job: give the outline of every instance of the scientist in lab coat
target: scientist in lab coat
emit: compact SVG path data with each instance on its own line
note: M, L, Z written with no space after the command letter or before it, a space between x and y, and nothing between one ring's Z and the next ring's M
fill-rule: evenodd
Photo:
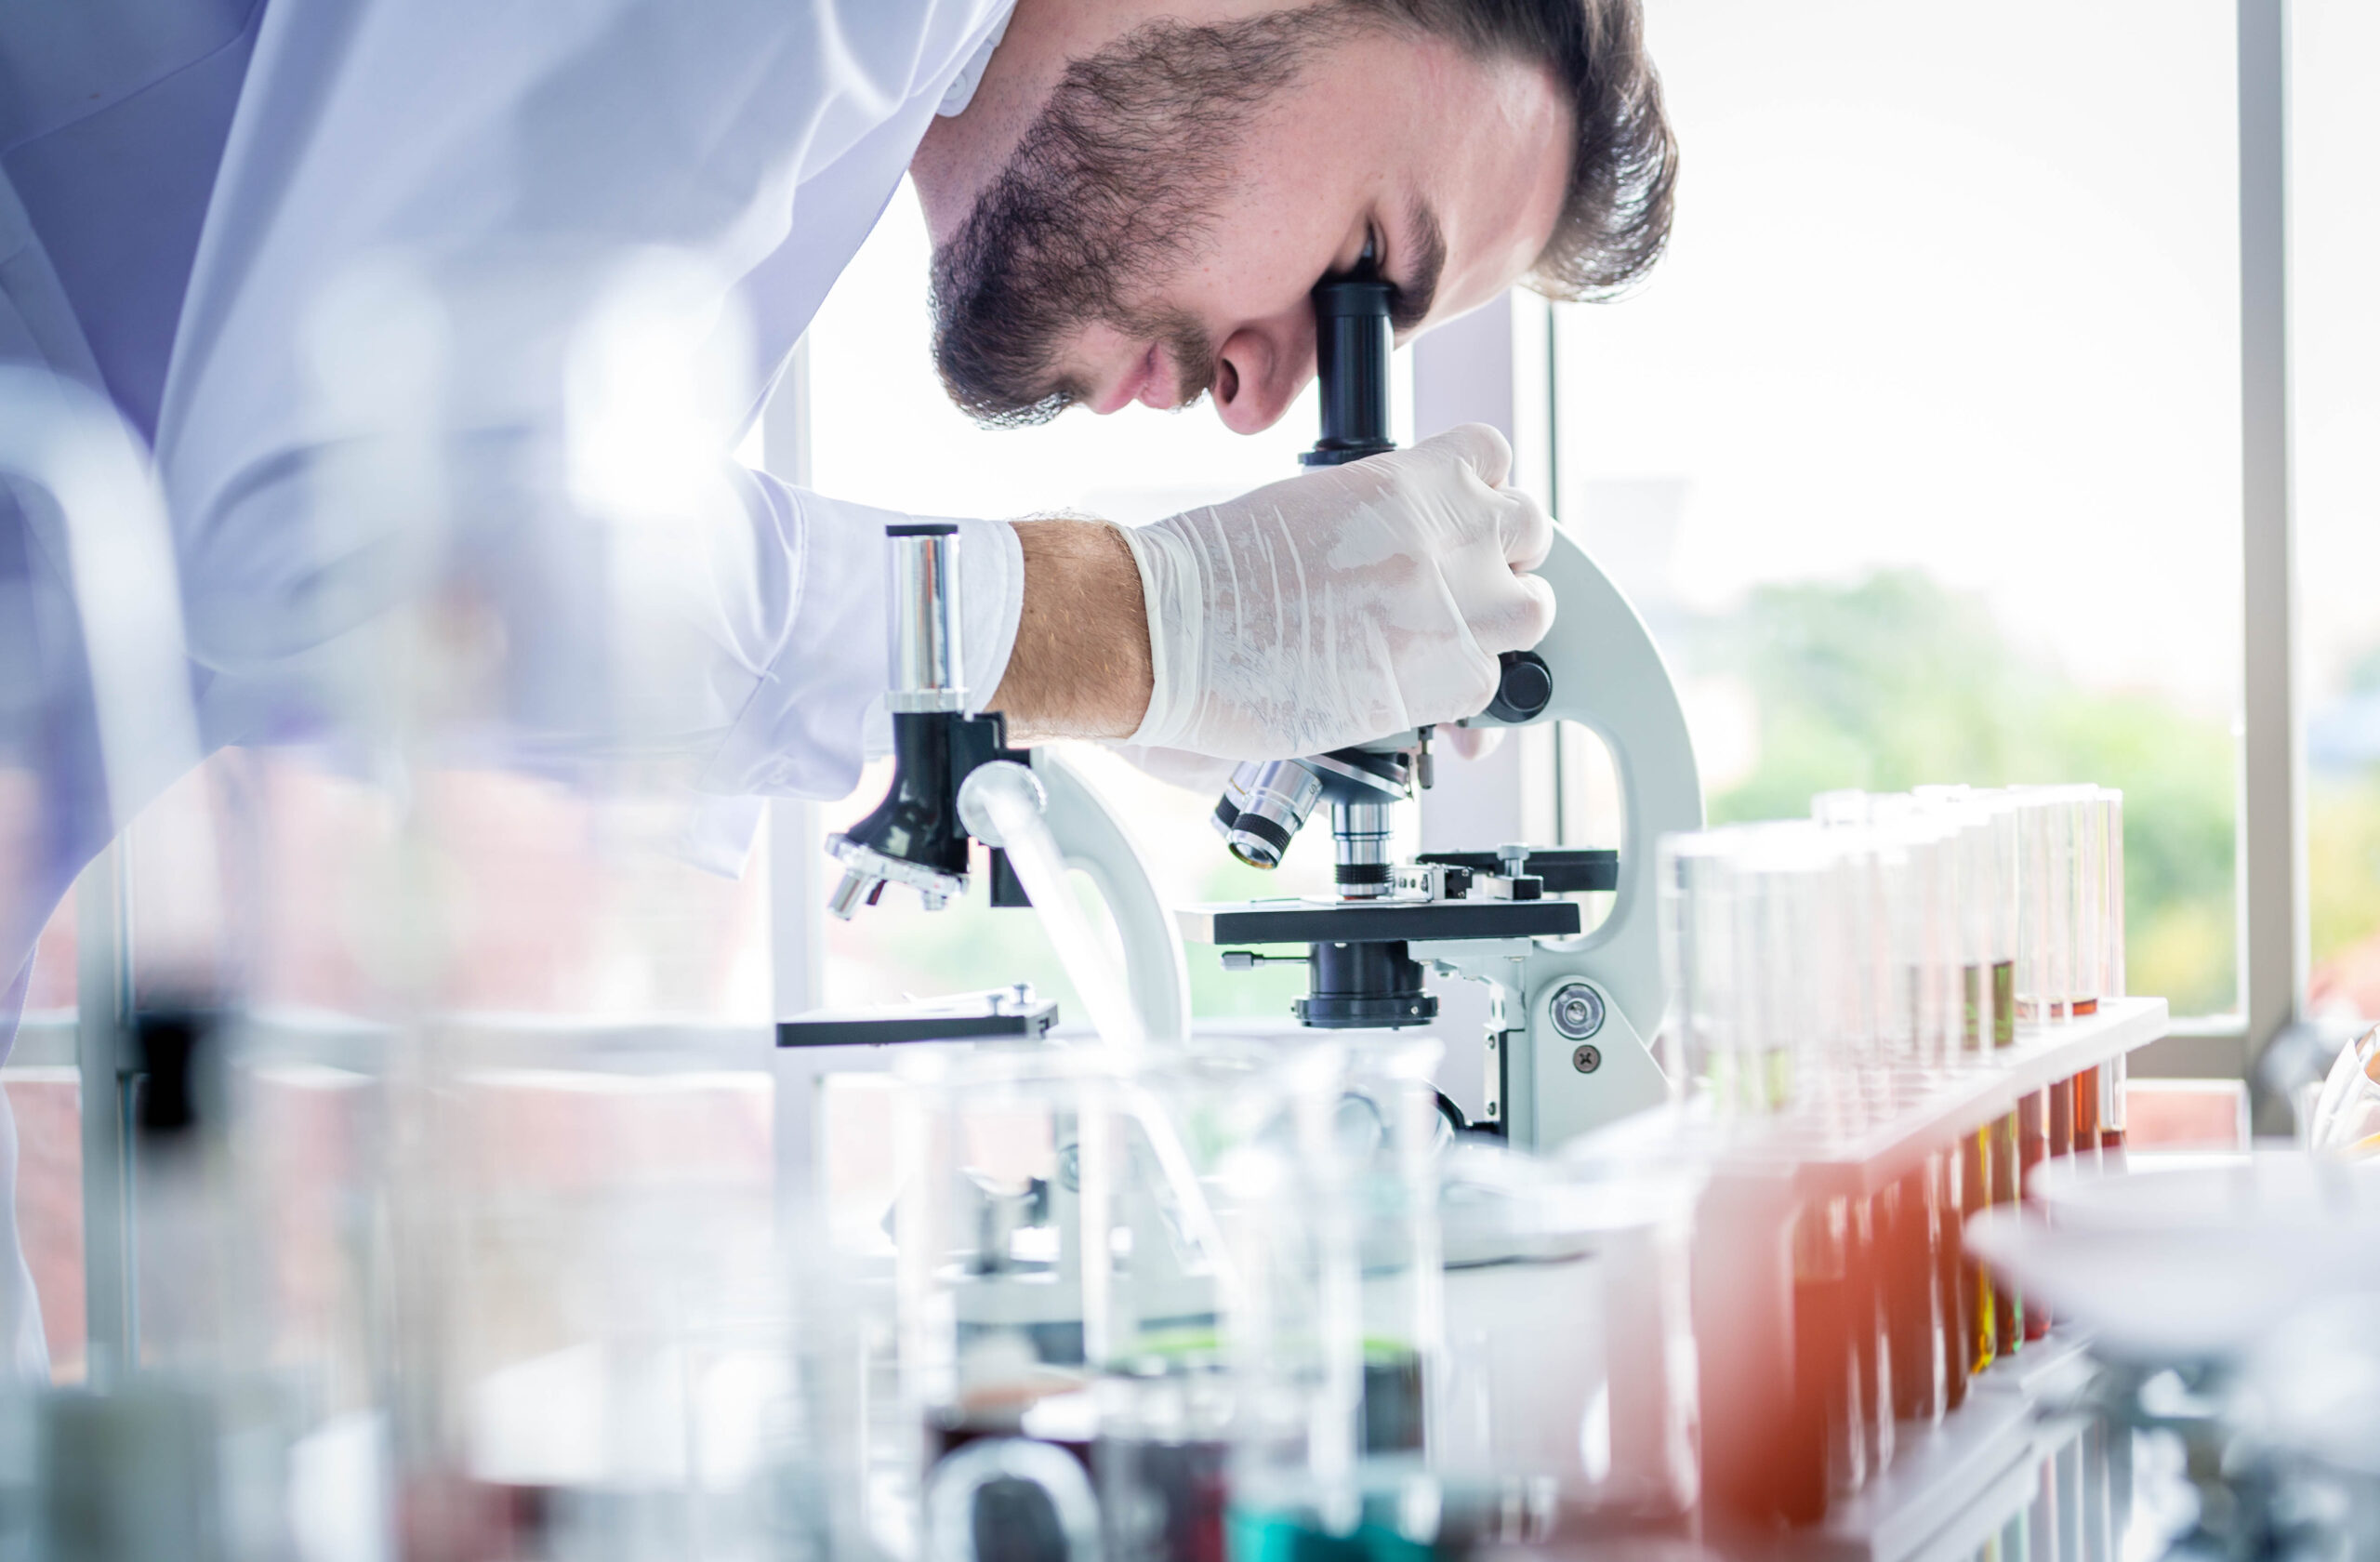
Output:
M1526 282L1565 298L1607 295L1651 265L1667 234L1675 155L1633 0L598 0L509 6L473 0L40 0L0 7L0 359L39 364L103 395L153 448L172 528L204 743L256 741L304 726L311 652L388 604L388 557L370 536L328 546L305 513L311 481L337 443L309 384L308 311L377 255L414 256L449 274L497 274L521 258L664 246L699 258L747 313L765 383L908 174L932 232L935 366L957 404L992 424L1205 400L1236 431L1273 424L1314 372L1313 285L1370 257L1407 337ZM961 633L967 687L1024 737L1086 736L1228 758L1307 752L1475 712L1492 691L1496 652L1531 645L1551 623L1544 511L1503 483L1509 453L1476 427L1132 531L1089 520L962 521ZM680 735L709 794L841 797L856 783L865 711L886 683L882 514L734 468L744 534L701 620L714 667ZM0 492L0 851L20 889L0 930L0 1039L13 1033L33 935L71 878L112 836L51 514ZM492 461L483 500L504 515L524 464Z

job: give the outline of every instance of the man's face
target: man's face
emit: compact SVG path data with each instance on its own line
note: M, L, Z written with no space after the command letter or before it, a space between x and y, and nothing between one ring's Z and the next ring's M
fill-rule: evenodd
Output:
M1145 26L1074 62L967 219L934 253L935 361L955 400L986 422L1038 422L1076 403L1105 415L1133 402L1177 407L1210 391L1227 427L1252 433L1274 424L1315 372L1315 332L1308 294L1322 276L1353 266L1369 243L1394 295L1399 338L1487 302L1518 278L1544 246L1559 211L1567 169L1569 111L1549 72L1514 61L1475 60L1449 42L1400 30L1320 21L1308 10L1215 27Z

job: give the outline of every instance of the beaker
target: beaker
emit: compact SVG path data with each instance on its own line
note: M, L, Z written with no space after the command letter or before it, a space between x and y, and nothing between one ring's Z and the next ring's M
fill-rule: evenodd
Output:
M1435 1464L1454 1489L1476 1492L1502 1479L1552 1494L1561 1539L1674 1521L1691 1510L1699 1489L1696 1356L1690 1307L1690 1243L1704 1169L1688 1159L1582 1148L1555 1164L1484 1145L1459 1145L1442 1155L1440 1219L1446 1241L1448 1370Z
M1236 1272L1225 1333L1236 1391L1231 1519L1235 1555L1268 1555L1293 1533L1351 1538L1367 1523L1367 1504L1428 1463L1442 1389L1444 1313L1436 1159L1443 1126L1431 1077L1440 1048L1434 1039L1349 1032L1310 1044L1284 1060L1289 1110L1284 1132L1237 1147L1221 1176Z
M930 1493L944 1462L973 1445L1019 1439L1062 1449L1096 1485L1116 1555L1188 1559L1221 1530L1221 1490L1204 1473L1221 1469L1231 1410L1218 1331L1218 1287L1229 1262L1200 1172L1222 1138L1247 1131L1217 1099L1270 1093L1261 1069L1240 1073L1055 1044L948 1054L920 1051L904 1059L897 1120L896 1300L903 1406L918 1428L917 1466ZM1013 1522L1046 1527L1059 1519L1047 1494Z

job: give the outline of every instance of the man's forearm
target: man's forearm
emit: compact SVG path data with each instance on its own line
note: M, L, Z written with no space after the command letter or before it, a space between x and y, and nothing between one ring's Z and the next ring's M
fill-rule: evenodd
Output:
M1123 738L1139 727L1152 694L1152 668L1148 629L1139 570L1119 531L1104 522L1051 519L1016 523L1024 561L1023 605L1013 650L991 707L1007 714L1012 742L1025 743L1057 737Z

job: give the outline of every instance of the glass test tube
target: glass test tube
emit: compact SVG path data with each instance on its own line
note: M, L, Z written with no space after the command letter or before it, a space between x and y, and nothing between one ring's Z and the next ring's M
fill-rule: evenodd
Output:
M2097 1141L2104 1169L2122 1170L2126 1139L2126 1111L2127 1059L2120 1054L2110 1059L2099 1071Z
M2017 827L2018 954L2016 973L2017 1021L2025 1026L2040 1026L2068 1018L2066 994L2070 976L2073 862L2068 814L2058 806L2053 788L2012 788L2009 793Z
M2036 1170L2048 1156L2050 1144L2048 1093L2045 1090L2030 1092L2020 1098L2017 1112L2019 1142L2019 1198L2025 1196L2031 1185ZM2048 1332L2048 1315L2030 1300L2019 1304L2022 1337L2027 1342L2039 1341Z
M2122 814L2122 793L2119 788L2097 788L2097 803L2102 816L2102 834L2107 857L2106 879L2106 910L2104 920L2102 991L2107 997L2120 999L2126 996L2125 867Z
M1723 895L1726 861L1723 847L1712 832L1664 837L1659 846L1660 943L1665 987L1678 999L1675 1020L1664 1034L1664 1061L1673 1102L1697 1094L1711 1096L1724 1108L1728 1092L1720 1066L1729 1049L1731 954L1728 937L1730 919Z
M1961 1257L1963 1320L1966 1333L1965 1371L1977 1374L1990 1366L1995 1358L1997 1339L1995 1291L1990 1272L1974 1260ZM1993 1127L1988 1124L1962 1136L1960 1148L1959 1207L1963 1224L1990 1204Z
M1939 1378L1943 1410L1956 1410L1964 1401L1972 1369L1971 1349L1976 1334L1974 1320L1976 1288L1968 1274L1963 1253L1964 1213L1961 1192L1964 1154L1956 1145L1931 1156L1928 1170L1928 1195L1936 1214L1936 1299Z
M1887 1323L1893 1406L1897 1418L1926 1423L1939 1419L1943 1407L1941 1317L1937 1281L1938 1268L1936 1171L1930 1159L1880 1195L1883 1262L1887 1284Z
M2080 1071L2073 1080L2073 1132L2075 1158L2083 1165L2095 1169L2101 1163L2102 1067L2096 1066Z
M1786 1450L1778 1490L1780 1516L1792 1523L1813 1523L1823 1516L1829 1499L1857 1492L1867 1478L1857 1352L1853 1349L1850 1262L1850 1218L1846 1200L1837 1198L1815 1201L1802 1210L1793 1232L1793 1395L1795 1432Z
M2010 1111L1989 1127L1990 1148L1990 1203L1995 1206L2014 1205L2018 1196L2020 1158L2017 1114ZM2021 1297L2010 1288L1995 1287L1992 1322L1995 1358L2012 1357L2021 1349L2024 1334L2024 1318Z

